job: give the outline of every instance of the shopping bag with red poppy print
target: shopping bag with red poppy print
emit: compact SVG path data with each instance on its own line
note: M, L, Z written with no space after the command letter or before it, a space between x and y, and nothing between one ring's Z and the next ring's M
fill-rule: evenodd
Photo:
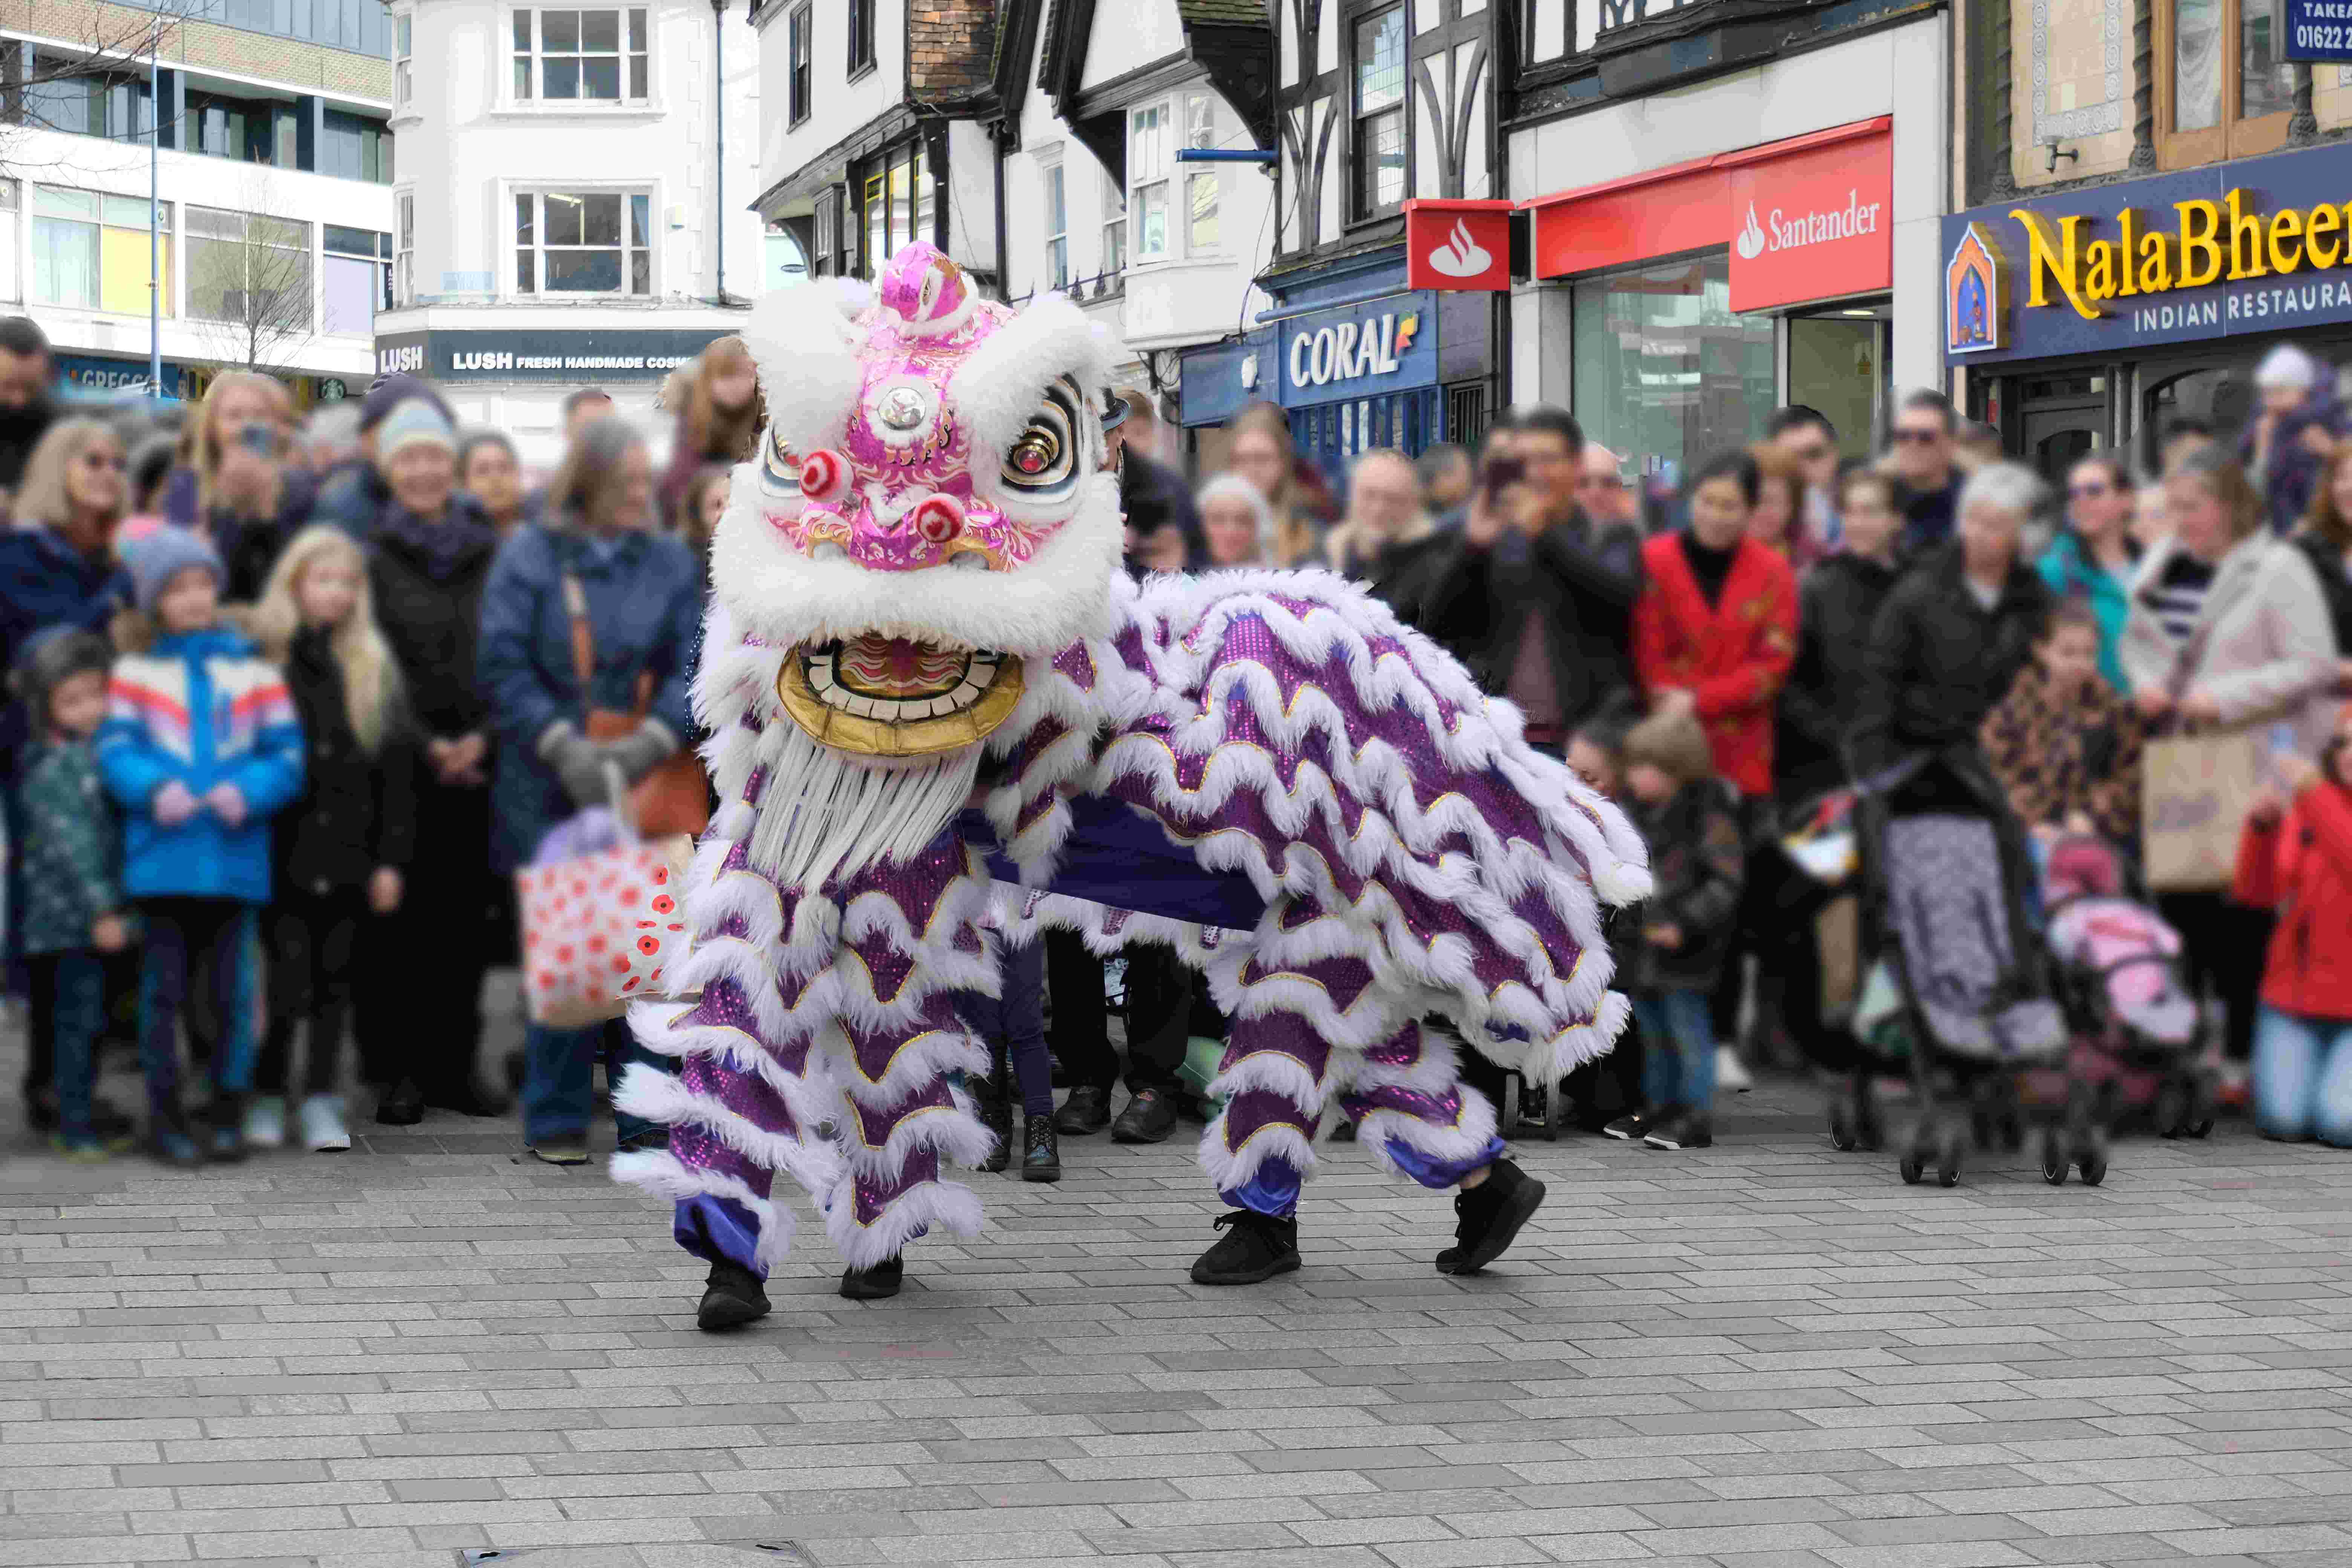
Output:
M656 992L685 942L685 925L677 901L692 841L683 838L643 843L622 836L588 849L583 842L604 835L573 837L580 852L541 857L517 874L523 935L522 967L527 1010L532 1022L552 1028L578 1028L620 1016L631 1000Z

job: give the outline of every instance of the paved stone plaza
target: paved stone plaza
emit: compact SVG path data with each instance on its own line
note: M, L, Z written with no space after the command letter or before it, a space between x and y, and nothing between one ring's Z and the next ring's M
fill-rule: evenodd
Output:
M979 1241L923 1244L899 1300L856 1307L837 1300L821 1237L773 1282L774 1317L727 1339L693 1331L700 1269L670 1245L662 1209L604 1175L519 1163L509 1128L439 1118L334 1157L286 1153L185 1177L131 1159L91 1170L37 1160L10 1134L0 1289L0 1564L226 1563L331 1568L730 1568L751 1564L1117 1563L1119 1568L1393 1568L1628 1560L1666 1568L1986 1568L2033 1564L2337 1568L2352 1563L2352 1155L2259 1143L2233 1124L2208 1144L2124 1143L2105 1187L2049 1189L2021 1158L1983 1161L1957 1191L1902 1187L1887 1157L1832 1152L1804 1092L1764 1089L1736 1105L1715 1150L1676 1157L1583 1137L1521 1151L1553 1190L1533 1227L1486 1279L1441 1279L1428 1259L1451 1236L1445 1200L1378 1177L1358 1149L1334 1148L1304 1213L1305 1270L1263 1288L1217 1293L1185 1281L1214 1212L1187 1148L1071 1141L1058 1188L976 1175L992 1223Z

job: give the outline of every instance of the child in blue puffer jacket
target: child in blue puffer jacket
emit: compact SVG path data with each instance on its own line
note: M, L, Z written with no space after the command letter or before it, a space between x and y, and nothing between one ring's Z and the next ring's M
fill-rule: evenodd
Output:
M292 699L284 679L242 635L219 624L218 602L225 569L209 542L191 531L167 526L138 541L127 552L138 608L116 634L126 651L115 663L95 753L106 789L127 816L124 886L142 918L145 938L141 980L140 1045L150 1104L149 1148L157 1159L180 1166L242 1157L244 1101L250 1089L257 1038L257 917L271 895L271 818L301 791L303 742ZM212 1097L200 1145L182 1107L176 1040L183 1014L212 1072Z

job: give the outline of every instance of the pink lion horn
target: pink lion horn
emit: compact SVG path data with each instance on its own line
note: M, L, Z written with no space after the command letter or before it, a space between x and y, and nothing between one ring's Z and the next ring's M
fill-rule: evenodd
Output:
M956 331L970 318L977 297L963 270L948 256L928 242L916 241L903 247L889 260L878 291L882 308L898 316L903 334L919 339L939 336Z

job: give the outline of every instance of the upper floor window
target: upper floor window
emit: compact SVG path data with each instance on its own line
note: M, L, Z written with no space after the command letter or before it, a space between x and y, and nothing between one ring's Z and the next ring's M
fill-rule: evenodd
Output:
M1058 163L1044 169L1045 196L1045 220L1046 235L1045 287L1057 289L1066 287L1069 281L1066 187L1065 168Z
M788 17L789 73L788 78L788 123L797 126L810 115L813 97L813 8L804 5L794 9Z
M936 240L934 195L923 140L919 135L885 153L865 178L862 188L864 226L863 277L876 279L891 255L914 239Z
M154 130L149 83L142 75L110 69L92 60L85 72L75 68L80 58L22 47L23 70L34 79L21 89L25 119L34 124L70 133L142 141Z
M415 263L415 199L413 192L403 191L397 195L395 204L396 232L392 304L398 306L413 305L415 298L414 272Z
M1400 4L1358 16L1351 28L1350 149L1355 170L1351 216L1361 221L1398 211L1406 194L1409 140L1409 108L1406 74L1407 34L1405 7Z
M1127 252L1128 205L1124 191L1111 180L1105 179L1100 182L1102 194L1102 231L1100 276L1113 277L1124 271Z
M1215 163L1177 163L1176 148L1212 148L1217 144L1217 101L1211 93L1181 93L1161 102L1130 109L1128 206L1131 217L1132 258L1139 262L1213 253L1219 243L1222 176ZM1181 208L1174 207L1181 167ZM1106 271L1118 269L1107 258Z
M38 185L32 195L31 255L32 286L29 303L145 316L150 305L151 205L144 199ZM173 315L172 279L173 205L160 203L162 312Z
M847 73L853 77L875 64L875 15L877 0L848 0L847 16L848 48Z
M311 227L308 223L254 213L192 207L188 209L189 259L188 304L193 318L229 324L254 342L309 331L312 318Z
M383 121L341 111L328 110L323 113L316 161L318 173L389 185L394 180L394 135Z
M640 296L651 294L650 194L537 192L515 195L516 293L552 292L609 293Z
M394 65L393 100L394 112L399 113L410 108L413 93L412 58L412 16L404 13L394 19Z
M2159 163L2173 168L2263 153L2284 144L2293 98L2292 67L2284 61L2273 7L2263 0L2158 0L2156 47Z
M388 305L393 236L376 231L328 225L324 227L321 290L322 331L331 333L363 335L371 332L380 298Z
M294 104L189 90L182 123L183 147L199 153L289 168L298 167L298 117Z
M647 10L644 7L580 10L519 9L512 14L514 98L519 101L584 101L645 103L649 95Z

